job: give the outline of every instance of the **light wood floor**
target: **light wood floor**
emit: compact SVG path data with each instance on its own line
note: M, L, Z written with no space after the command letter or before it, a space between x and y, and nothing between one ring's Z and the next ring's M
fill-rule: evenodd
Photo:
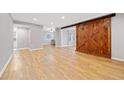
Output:
M69 80L82 80L87 79L94 80L99 80L108 79L106 80L115 79L124 79L124 62L121 62L113 61L109 59L98 57L77 52L76 52L73 50L66 48L62 48L46 47L46 48L42 50L34 51L25 50L19 51L15 53L11 62L8 66L6 70L1 79L7 79L12 80L10 79L19 80L37 80L42 79L49 80L60 80L64 79Z

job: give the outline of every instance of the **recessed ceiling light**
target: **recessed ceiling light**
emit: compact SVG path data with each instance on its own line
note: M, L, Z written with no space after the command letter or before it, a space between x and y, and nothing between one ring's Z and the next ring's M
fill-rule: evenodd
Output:
M34 21L37 21L37 18L33 18Z
M63 19L65 19L65 16L60 17Z
M14 27L14 31L18 30L17 29L17 27Z
M51 22L51 25L53 25L53 22Z

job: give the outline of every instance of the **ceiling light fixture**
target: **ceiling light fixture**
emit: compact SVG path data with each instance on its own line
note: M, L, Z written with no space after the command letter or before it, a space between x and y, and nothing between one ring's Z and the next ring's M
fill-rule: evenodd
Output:
M33 18L34 21L37 21L37 18Z
M55 23L51 22L51 26L52 25Z
M14 31L18 30L17 29L17 27L14 27Z
M53 28L52 26L50 29L50 32L54 32L55 30L54 26Z
M62 16L61 19L65 19L65 16Z

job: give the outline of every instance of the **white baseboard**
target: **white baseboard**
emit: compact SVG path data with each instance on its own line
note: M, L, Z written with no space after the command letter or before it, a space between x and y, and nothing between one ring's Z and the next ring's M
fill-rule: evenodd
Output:
M10 63L13 56L13 54L11 54L7 62L4 66L0 73L0 76L1 78L6 69L9 63Z
M31 49L31 51L42 50L44 48L37 48L35 49Z
M61 47L63 46L59 46L55 45L55 47Z
M112 57L113 60L116 60L124 62L124 59Z
M71 45L64 45L61 47L74 47Z
M20 48L15 50L18 50L16 51L28 49L31 51L40 50L44 48L38 48L34 49L28 48Z
M18 51L19 50L23 50L28 49L30 48L20 48L16 49L13 49Z
M69 45L62 45L62 47L69 47Z
M57 47L70 47L70 45L62 45L60 46L54 46Z

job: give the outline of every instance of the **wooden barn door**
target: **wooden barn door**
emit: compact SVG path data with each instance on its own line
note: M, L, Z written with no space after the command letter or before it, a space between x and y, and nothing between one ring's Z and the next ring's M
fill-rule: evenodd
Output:
M100 19L84 23L80 24L76 26L76 49L77 51L89 54L100 56L104 57L111 58L111 18L103 18L105 19Z

